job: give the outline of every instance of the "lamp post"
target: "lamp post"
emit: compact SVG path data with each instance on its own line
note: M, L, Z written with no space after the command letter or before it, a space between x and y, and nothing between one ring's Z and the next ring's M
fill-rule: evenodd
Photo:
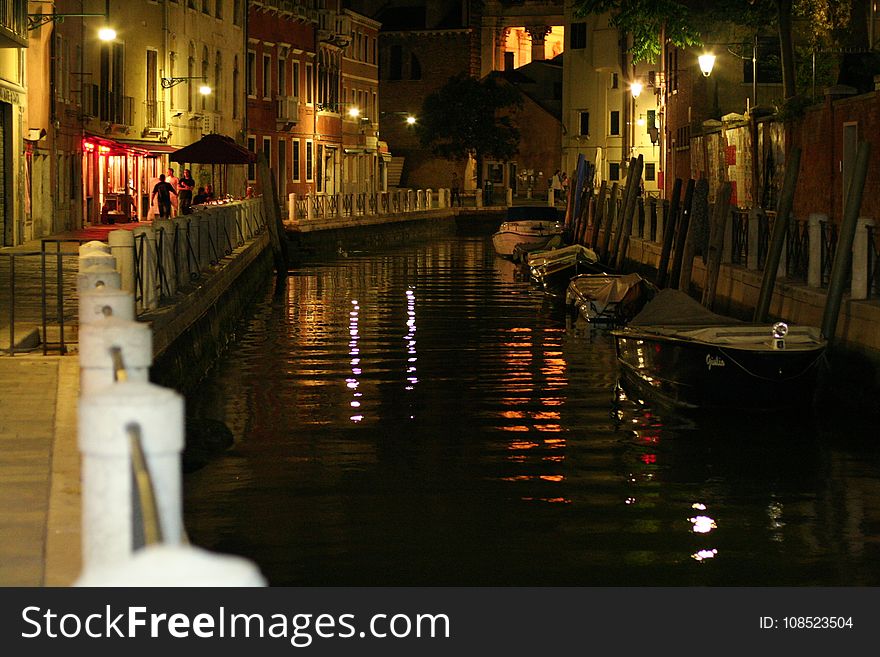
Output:
M207 83L205 76L185 76L183 77L171 77L169 78L163 77L160 81L162 88L169 89L183 82L191 80L199 80L203 81L203 84L199 86L199 92L203 95L208 95L212 92L212 88Z

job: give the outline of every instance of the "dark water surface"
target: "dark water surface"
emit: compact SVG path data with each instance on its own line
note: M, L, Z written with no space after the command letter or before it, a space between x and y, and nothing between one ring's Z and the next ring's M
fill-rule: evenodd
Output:
M831 420L729 416L695 420L678 418L614 395L617 372L611 337L574 326L526 282L514 280L512 265L496 258L488 238L450 237L384 252L354 255L292 271L285 296L261 300L233 349L187 405L190 413L224 420L235 434L235 446L185 478L185 521L193 544L254 559L273 585L880 585L880 455L875 428L837 417Z

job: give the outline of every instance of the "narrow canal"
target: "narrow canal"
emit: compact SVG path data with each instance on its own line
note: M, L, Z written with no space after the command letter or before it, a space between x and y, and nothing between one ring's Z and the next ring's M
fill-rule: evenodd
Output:
M278 298L268 289L227 356L187 403L191 414L223 420L235 434L235 446L185 477L185 521L193 544L255 560L272 585L880 585L880 459L874 427L837 417L830 420L726 416L699 420L679 418L615 395L617 373L611 337L573 325L493 252L489 237L449 236L399 249L347 255L292 271L286 292Z

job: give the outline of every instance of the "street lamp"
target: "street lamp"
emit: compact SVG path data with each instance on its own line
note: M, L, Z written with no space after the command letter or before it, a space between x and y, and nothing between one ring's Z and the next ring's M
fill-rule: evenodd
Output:
M706 52L700 55L698 59L699 66L703 76L708 77L711 73L713 69L716 58L714 54Z
M58 13L54 12L45 14L41 13L27 14L28 26L28 30L33 31L48 23L59 23L63 22L65 18L82 18L99 17L104 19L105 26L99 29L98 34L98 38L102 41L113 41L116 37L116 31L109 26L109 0L106 0L104 13Z
M183 82L191 80L202 80L203 84L199 86L199 92L203 95L208 95L212 93L212 89L207 83L205 76L185 76L183 77L179 77L161 78L161 86L165 89L169 89Z
M638 98L643 90L643 83L636 81L631 83L630 88L631 94L634 99Z

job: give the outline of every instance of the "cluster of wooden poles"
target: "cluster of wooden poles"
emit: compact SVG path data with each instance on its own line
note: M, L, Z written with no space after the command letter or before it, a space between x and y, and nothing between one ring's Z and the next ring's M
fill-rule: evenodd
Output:
M622 190L622 199L618 202L621 189L617 181L609 185L603 180L595 197L593 182L595 168L581 156L574 177L576 182L566 208L565 225L573 242L591 248L603 263L617 271L623 270L635 215L640 203L643 155L630 159L626 183ZM704 179L683 181L675 179L663 227L662 245L655 283L659 288L670 287L690 292L692 271L699 239L693 220L695 213L708 213L708 182ZM852 254L851 250L867 172L870 148L868 143L861 143L858 150L833 264L822 327L823 334L830 338L834 334ZM790 222L801 158L801 148L795 147L790 151L763 272L762 286L754 312L753 322L766 322ZM708 227L708 240L702 244L706 265L706 275L702 291L702 304L711 309L715 302L724 240L730 217L731 184L723 181L717 190Z

